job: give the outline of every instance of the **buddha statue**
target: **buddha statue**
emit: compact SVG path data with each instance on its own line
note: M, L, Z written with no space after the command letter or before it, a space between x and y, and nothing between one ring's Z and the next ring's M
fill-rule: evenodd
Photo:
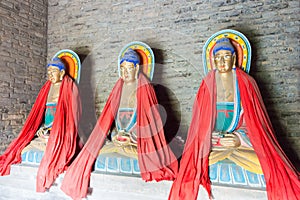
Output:
M133 42L126 46L119 57L119 73L120 77L110 94L102 111L97 123L88 140L78 156L67 171L64 177L61 188L65 193L75 199L79 198L83 198L87 196L90 174L97 158L102 155L109 158L112 153L116 153L119 159L126 157L132 158L138 162L141 178L146 181L150 181L173 180L177 173L178 164L177 159L166 142L164 134L163 126L158 109L158 102L153 88L145 74L151 70L148 65L154 63L153 54L149 53L150 47L144 43L140 42ZM136 50L135 47L142 47ZM148 50L148 55L144 52ZM143 66L142 71L139 67Z
M139 62L139 58L137 53L133 49L128 49L128 50L123 57L120 62L120 70L121 78L123 81L122 91L118 110L116 116L113 130L111 131L110 138L103 147L99 153L102 154L116 153L137 159L138 158L137 145L136 122L137 108L137 104L136 93L138 82Z
M65 74L65 65L59 58L55 58L55 59L48 63L47 66L47 75L48 81L52 82L51 83L49 91L47 95L46 105L44 117L44 120L40 127L36 133L35 137L30 143L30 144L25 147L22 152L26 152L32 149L40 150L41 151L45 151L47 143L51 130L53 123L60 92L60 89L63 78Z
M197 94L193 109L192 119L180 165L180 169L178 175L173 184L169 196L169 200L196 200L198 195L199 187L201 185L206 189L210 198L214 195L211 192L211 171L215 171L212 166L218 164L220 169L224 165L226 165L225 174L221 170L219 180L228 177L228 187L237 187L239 180L245 175L239 172L245 172L252 176L242 179L250 181L251 177L262 174L266 186L267 196L269 200L281 199L296 199L300 192L300 186L298 173L281 149L275 138L274 131L265 108L257 86L253 78L245 72L249 72L251 52L250 44L244 35L234 30L224 30L215 34L207 41L203 52L204 64L204 69L207 74L201 84ZM234 181L230 182L231 177ZM247 187L246 183L243 187Z
M238 99L239 90L236 87L236 80L234 77L233 69L236 62L236 56L235 51L228 38L222 38L216 42L216 44L213 50L213 58L216 70L215 74L216 86L216 116L215 127L212 133L212 148L210 153L209 162L210 165L226 159L231 161L249 171L255 173L262 174L262 170L258 159L247 134L246 135L247 130L242 118L238 117L234 118L234 116L241 116L242 109L239 103L234 101Z
M33 106L18 137L9 145L4 154L0 156L0 175L9 175L10 171L10 166L22 162L22 157L30 151L34 154L41 152L42 157L39 163L36 181L36 192L44 192L50 188L59 174L63 173L70 163L78 150L78 124L81 111L80 100L77 86L73 78L66 71L70 72L71 63L65 62L62 56L56 56L47 64L47 75L48 79L41 89ZM73 59L76 52L69 50L64 50L62 54L73 54L71 59L74 65ZM78 68L78 60L76 60L76 65ZM23 153L21 158L22 151Z

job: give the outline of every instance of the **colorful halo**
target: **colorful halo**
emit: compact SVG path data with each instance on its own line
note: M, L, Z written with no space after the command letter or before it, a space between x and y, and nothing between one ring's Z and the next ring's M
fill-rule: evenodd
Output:
M126 45L120 52L118 58L118 67L119 75L121 78L120 65L120 61L127 49L130 48L134 50L139 54L140 58L140 70L141 68L143 72L151 81L153 78L154 71L155 65L155 60L153 52L151 48L146 44L142 42L136 41L135 41Z
M237 31L229 29L225 29L214 34L207 40L203 48L203 61L204 73L206 74L212 69L214 69L212 57L212 51L215 45L217 40L225 37L230 39L236 51L237 56L237 60L236 65L242 69L246 72L249 73L251 64L251 46L247 38L241 33Z
M59 51L53 56L53 58L57 57L61 59L67 64L66 68L66 73L71 77L79 84L80 79L81 67L81 63L79 57L74 51L68 49L64 49Z

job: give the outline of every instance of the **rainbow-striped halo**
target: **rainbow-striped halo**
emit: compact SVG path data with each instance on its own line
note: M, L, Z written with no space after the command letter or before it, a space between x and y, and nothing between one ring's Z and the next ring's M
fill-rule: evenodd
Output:
M214 69L213 54L213 49L216 43L216 41L220 39L225 37L229 39L234 47L237 57L236 63L236 67L239 67L249 74L251 62L251 47L249 42L247 38L241 33L237 31L229 29L227 29L218 32L212 35L206 42L203 48L203 61L204 73L207 74L210 70Z
M81 63L79 57L74 51L68 49L64 49L59 51L53 56L52 60L53 59L56 57L57 57L64 61L65 64L67 64L66 69L66 74L67 74L71 77L79 84L80 78L81 67Z
M137 41L133 41L135 42L132 42L123 47L123 48L120 52L118 58L118 64L119 76L121 77L120 67L120 63L121 59L128 48L130 48L134 50L139 54L140 60L140 68L145 75L151 80L152 80L154 72L155 62L155 60L153 52L151 48L146 44L142 42Z

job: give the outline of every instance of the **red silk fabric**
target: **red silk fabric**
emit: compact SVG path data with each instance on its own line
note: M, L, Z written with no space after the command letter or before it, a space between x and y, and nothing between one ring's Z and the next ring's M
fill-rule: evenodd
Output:
M184 150L180 164L179 172L172 186L170 195L169 196L169 200L193 200L197 199L200 183L204 186L211 196L211 188L208 170L209 164L209 159L208 161L211 145L211 135L215 122L216 104L214 87L210 88L209 85L214 85L214 73L209 73L207 77L202 82L198 91L193 107L192 120L188 133L188 137L186 141Z
M156 96L153 88L143 74L140 74L138 82L137 97L137 124L138 146L138 160L141 172L142 179L146 181L157 180L173 180L176 175L178 167L177 159L176 158L166 143L164 135L163 127L159 113L158 113ZM89 181L93 165L96 159L114 120L118 109L121 96L123 82L120 78L114 87L98 120L96 125L91 134L87 142L78 156L67 171L63 180L61 188L65 193L75 199L80 199L86 197L87 194Z
M265 107L258 87L254 79L241 70L237 70L237 74L239 85L241 100L243 104L245 120L246 122L249 138L258 157L263 171L266 182L266 187L268 198L270 200L279 200L285 199L292 200L296 200L300 198L300 189L299 172L294 167L285 154L277 141L276 137Z
M43 192L52 185L58 175L64 171L74 155L77 145L77 128L79 117L81 112L80 101L77 87L73 80L69 77L65 75L60 88L60 94L52 128L43 157L39 166L36 185L37 192ZM51 85L51 81L47 81L40 91L31 111L28 116L26 121L19 135L8 147L2 156L0 156L0 171L1 175L8 175L10 172L10 165L22 162L21 161L21 152L30 142L33 139L36 132L42 123L48 94Z
M254 79L240 69L236 69L240 96L244 111L244 115L249 137L255 151L259 159L265 177L267 194L269 200L280 200L284 199L295 200L299 199L300 191L299 174L290 162L280 147L275 137L274 131L265 108L258 88ZM208 172L209 154L211 147L211 136L214 126L216 114L216 95L215 72L211 71L201 84L197 94L193 109L192 120L189 130L187 140L182 158L178 175L172 186L171 191L169 196L169 200L197 200L200 183L207 191L211 198L211 185Z
M158 104L155 92L153 88L148 81L145 76L141 74L139 80L137 92L137 124L138 146L138 161L141 173L142 180L148 181L157 180L155 181L166 180L174 180L177 174L178 168L178 164L177 159L166 142L163 127L162 121L158 109Z

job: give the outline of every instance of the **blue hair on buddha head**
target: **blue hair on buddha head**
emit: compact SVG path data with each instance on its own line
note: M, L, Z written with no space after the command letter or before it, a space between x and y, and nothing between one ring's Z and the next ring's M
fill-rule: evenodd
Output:
M222 50L226 50L231 51L232 54L236 53L235 52L234 48L231 43L229 39L227 38L222 38L218 40L217 40L216 44L213 49L213 55L215 55L218 51Z
M130 48L128 48L124 54L120 61L120 63L121 65L124 61L134 63L134 67L135 66L140 63L140 59L138 54L137 52Z
M60 71L65 70L65 65L60 58L56 57L54 58L47 64L47 68L51 66L53 66L59 68Z

